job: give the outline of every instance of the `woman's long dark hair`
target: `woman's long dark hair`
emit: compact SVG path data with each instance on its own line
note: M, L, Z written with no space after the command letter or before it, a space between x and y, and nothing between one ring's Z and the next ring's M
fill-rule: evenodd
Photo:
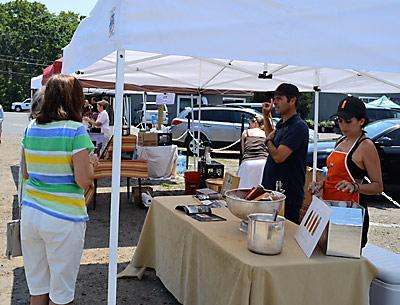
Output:
M70 120L80 122L82 121L82 109L84 102L83 90L79 80L72 76L60 74L55 74L47 82L42 105L40 111L37 116L36 121L40 124L44 124L56 121Z

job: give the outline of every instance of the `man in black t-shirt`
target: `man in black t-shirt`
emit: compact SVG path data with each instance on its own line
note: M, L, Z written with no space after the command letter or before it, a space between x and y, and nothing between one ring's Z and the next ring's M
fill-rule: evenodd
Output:
M277 124L275 130L270 122L272 103L264 102L263 109L266 137L266 145L269 151L269 156L265 165L262 184L265 188L274 190L276 185L276 181L281 181L286 194L285 207L285 217L292 222L299 223L299 214L303 202L307 152L309 131L306 124L297 113L297 107L299 96L299 91L297 87L291 84L283 83L277 87L274 93L273 104L277 113L281 116L281 120Z

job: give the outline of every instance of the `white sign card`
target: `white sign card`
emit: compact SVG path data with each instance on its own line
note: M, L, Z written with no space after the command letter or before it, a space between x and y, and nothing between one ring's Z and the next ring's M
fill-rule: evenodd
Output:
M162 94L157 94L156 97L156 104L159 105L167 104L168 105L173 105L175 101L175 93L166 93Z
M311 257L312 254L324 230L330 219L331 210L329 206L325 204L322 200L315 196L313 196L312 201L305 215L302 220L300 225L295 235L296 240L306 255L307 257Z

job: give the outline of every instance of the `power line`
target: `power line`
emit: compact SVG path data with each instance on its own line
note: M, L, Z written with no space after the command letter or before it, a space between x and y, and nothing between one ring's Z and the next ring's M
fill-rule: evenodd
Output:
M22 73L10 71L0 70L0 73L9 74L15 74L20 75L31 78L34 77L30 74Z
M40 59L34 58L29 58L20 56L16 55L18 56L13 56L4 54L0 54L0 57L5 57L5 58L20 60L20 59L30 61L36 61L40 63L40 62L44 62Z
M22 64L33 65L39 66L43 67L48 65L46 64L41 64L28 62L20 61L5 59L0 58L0 62L1 61L16 63L20 63Z

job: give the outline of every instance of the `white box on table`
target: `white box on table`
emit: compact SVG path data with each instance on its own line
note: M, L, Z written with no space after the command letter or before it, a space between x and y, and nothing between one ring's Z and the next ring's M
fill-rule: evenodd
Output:
M361 244L364 213L364 208L355 202L343 201L334 201L324 200L322 201L331 208L331 215L328 224L319 242L320 247L325 251L326 255L356 258L360 258L361 254Z

